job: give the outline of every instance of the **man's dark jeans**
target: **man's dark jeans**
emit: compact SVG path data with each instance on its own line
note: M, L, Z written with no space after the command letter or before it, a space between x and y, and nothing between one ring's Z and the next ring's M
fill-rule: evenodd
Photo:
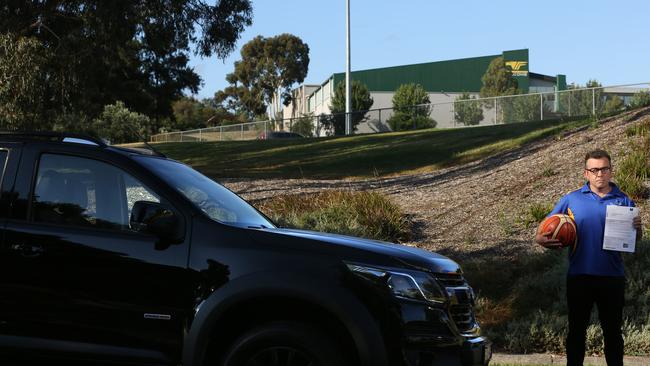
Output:
M588 326L593 305L595 303L598 310L598 314L604 338L604 347L607 366L623 366L623 360L622 312L624 304L625 277L614 277L579 275L567 277L567 293L569 328L566 345L567 355L567 366L583 366L585 351L586 330Z

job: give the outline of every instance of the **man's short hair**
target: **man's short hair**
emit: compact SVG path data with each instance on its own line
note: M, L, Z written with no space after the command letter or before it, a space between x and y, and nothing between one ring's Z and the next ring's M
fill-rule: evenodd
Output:
M586 167L587 160L591 159L600 159L607 158L611 166L611 158L607 151L601 149L597 149L586 153L584 161Z

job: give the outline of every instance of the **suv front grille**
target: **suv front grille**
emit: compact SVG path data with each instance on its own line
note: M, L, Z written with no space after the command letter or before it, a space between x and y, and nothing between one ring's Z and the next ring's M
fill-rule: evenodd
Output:
M475 324L474 316L472 306L469 304L459 304L457 305L452 305L450 308L450 312L453 319L459 331L463 332L472 330L474 328Z
M449 295L453 296L453 300L449 310L452 319L460 332L466 332L474 330L477 326L473 310L473 301L470 288L461 274L447 273L437 273L435 276L438 281L445 289Z
M448 273L437 273L435 276L438 281L445 287L458 287L466 285L464 278L460 274Z

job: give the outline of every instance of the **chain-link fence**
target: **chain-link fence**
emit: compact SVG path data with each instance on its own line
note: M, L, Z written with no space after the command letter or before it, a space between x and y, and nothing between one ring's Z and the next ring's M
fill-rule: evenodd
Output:
M199 129L183 131L164 133L151 136L151 142L190 142L213 141L248 140L261 139L265 139L270 131L274 130L274 123L270 121L261 121L257 122L221 126Z
M461 99L461 95L448 94L454 101L397 108L385 108L354 112L349 115L355 134L362 134L395 131L403 131L435 127L440 128L466 127L526 122L613 113L627 108L639 93L650 93L650 83L641 83L606 87L586 88L479 99L475 96L465 96L470 99ZM314 116L310 114L301 117L274 121L265 121L161 134L152 136L153 142L182 141L214 141L264 139L270 131L282 130L298 133L306 137L345 135L345 113Z

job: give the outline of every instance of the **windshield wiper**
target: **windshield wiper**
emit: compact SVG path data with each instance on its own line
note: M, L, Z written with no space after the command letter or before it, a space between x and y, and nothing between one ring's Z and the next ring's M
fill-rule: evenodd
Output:
M248 225L247 228L260 229L266 229L271 228L261 224L258 225Z

